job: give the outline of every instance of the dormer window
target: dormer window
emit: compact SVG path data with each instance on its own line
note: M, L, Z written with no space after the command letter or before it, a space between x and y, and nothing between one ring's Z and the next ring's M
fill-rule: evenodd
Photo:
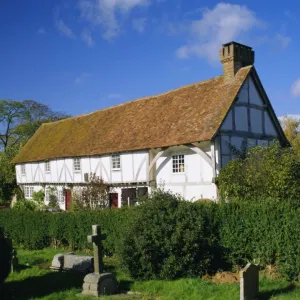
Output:
M26 175L26 171L25 166L23 163L21 166L21 174L25 176Z
M75 173L76 172L82 171L81 170L81 162L80 158L74 158L73 163Z
M46 161L45 164L45 171L46 173L50 173L50 169L51 171L50 166L50 161Z
M113 155L112 156L112 170L119 170L121 169L120 156L119 154L115 154Z

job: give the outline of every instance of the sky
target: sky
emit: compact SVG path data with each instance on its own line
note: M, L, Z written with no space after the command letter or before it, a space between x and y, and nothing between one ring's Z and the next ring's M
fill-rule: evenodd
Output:
M278 116L289 114L300 115L300 1L272 1L271 7L269 1L251 0L226 2L193 0L21 0L0 0L0 68L0 99L26 100L31 99L48 105L54 110L74 115L79 115L142 97L158 94L182 86L214 77L222 74L222 66L219 60L219 50L222 44L233 40L251 46L255 52L255 67Z

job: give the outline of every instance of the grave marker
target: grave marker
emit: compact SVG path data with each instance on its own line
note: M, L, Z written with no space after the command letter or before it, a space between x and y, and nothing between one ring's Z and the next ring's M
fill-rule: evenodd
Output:
M258 296L259 290L259 271L258 266L248 263L245 268L241 271L240 272L240 300L247 300L254 299Z

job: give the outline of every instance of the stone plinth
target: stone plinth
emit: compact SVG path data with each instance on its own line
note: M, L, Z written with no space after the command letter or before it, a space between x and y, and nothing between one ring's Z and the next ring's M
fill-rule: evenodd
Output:
M96 296L117 294L118 290L117 283L115 276L111 273L105 273L99 274L95 273L91 273L87 275L86 275L84 279L82 295Z

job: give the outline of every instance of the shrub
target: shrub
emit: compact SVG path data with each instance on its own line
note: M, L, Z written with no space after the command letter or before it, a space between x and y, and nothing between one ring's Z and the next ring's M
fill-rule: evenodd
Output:
M133 278L148 279L171 279L186 276L198 276L210 271L214 257L213 249L216 244L216 238L211 220L208 216L208 205L197 205L184 201L179 197L163 191L157 190L135 211L135 215L128 229L124 234L120 250L122 264L127 268ZM214 209L216 205L210 205L210 209Z
M21 210L34 211L38 210L38 206L39 207L37 203L33 201L29 200L18 200L13 207L14 210Z
M32 196L32 200L39 204L39 205L43 205L44 203L45 194L43 189L42 189L37 192L33 192Z
M0 227L0 284L4 282L4 281L8 276L10 272L11 268L11 264L12 250L11 244L8 239L4 238L4 234L3 229L4 228Z
M221 170L218 179L219 190L221 199L226 200L250 200L250 201L263 199L282 200L292 199L295 201L300 201L300 157L294 152L292 148L281 148L278 143L270 147L256 147L251 149L247 154L245 159L237 159L230 162Z

